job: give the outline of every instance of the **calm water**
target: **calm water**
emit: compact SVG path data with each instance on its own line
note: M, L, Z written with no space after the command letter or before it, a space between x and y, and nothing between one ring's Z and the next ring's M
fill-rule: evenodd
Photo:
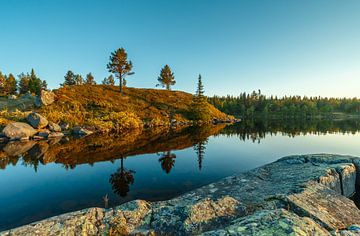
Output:
M245 171L273 161L283 156L294 154L329 153L360 155L360 122L355 120L348 121L300 121L245 122L227 127L219 126L196 128L187 128L183 130L147 132L121 136L89 137L77 140L61 140L56 143L19 144L2 147L4 151L0 152L0 231L55 215L84 208L95 206L104 207L103 196L109 195L109 207L135 199L142 199L154 201L167 199L230 175Z

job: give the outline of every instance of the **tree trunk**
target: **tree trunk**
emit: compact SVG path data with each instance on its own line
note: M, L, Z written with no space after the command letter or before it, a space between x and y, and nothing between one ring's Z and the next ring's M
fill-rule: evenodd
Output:
M120 85L119 83L120 91L121 95L123 95L123 91L122 87L123 83L123 79L121 75L120 74L119 79Z

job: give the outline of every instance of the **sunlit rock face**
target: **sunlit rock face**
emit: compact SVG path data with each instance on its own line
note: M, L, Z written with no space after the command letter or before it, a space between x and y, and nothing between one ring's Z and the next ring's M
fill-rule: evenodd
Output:
M205 186L173 199L165 201L152 203L140 200L129 202L113 209L92 208L62 215L1 233L1 235L135 235L198 235L345 235L356 235L360 233L360 211L349 197L354 193L355 189L359 159L355 157L322 154L316 155L290 156L248 172L226 178L218 182Z

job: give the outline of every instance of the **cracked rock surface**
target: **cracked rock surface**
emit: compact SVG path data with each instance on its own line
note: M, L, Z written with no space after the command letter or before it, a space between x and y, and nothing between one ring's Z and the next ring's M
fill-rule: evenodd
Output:
M277 161L247 172L232 176L166 201L152 203L140 200L128 202L113 209L91 208L54 217L0 233L0 235L360 235L360 211L349 197L354 194L360 178L360 159L356 157L325 154L291 156L282 158Z

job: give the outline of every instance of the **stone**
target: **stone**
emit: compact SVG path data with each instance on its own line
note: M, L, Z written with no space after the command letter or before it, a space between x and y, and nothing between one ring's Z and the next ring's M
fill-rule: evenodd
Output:
M347 197L348 197L352 196L355 192L356 173L356 169L354 164L343 164L338 167L336 167L340 177L342 188L342 194Z
M43 130L39 132L38 131L37 136L39 136L45 138L47 138L49 136L50 132L49 130Z
M64 136L64 134L60 132L52 132L48 135L48 139L55 139L60 138Z
M39 114L34 112L32 112L26 118L29 124L36 129L40 129L45 128L48 124L48 122L46 118Z
M70 127L71 126L67 123L64 122L60 123L61 131L65 131L69 129Z
M61 132L62 130L62 128L60 127L61 126L55 123L50 121L48 124L48 127L50 131L55 132Z
M15 95L10 95L9 94L8 99L12 100L16 100L17 98L17 96Z
M77 126L73 128L73 134L81 136L85 136L89 135L93 133L94 132L87 129Z
M20 139L26 137L28 138L34 136L37 132L34 128L27 124L22 122L15 122L7 125L3 130L3 134L8 138L12 140Z
M55 95L54 93L50 91L42 90L39 96L36 97L35 102L35 106L40 107L43 105L47 106L51 104L55 101Z

